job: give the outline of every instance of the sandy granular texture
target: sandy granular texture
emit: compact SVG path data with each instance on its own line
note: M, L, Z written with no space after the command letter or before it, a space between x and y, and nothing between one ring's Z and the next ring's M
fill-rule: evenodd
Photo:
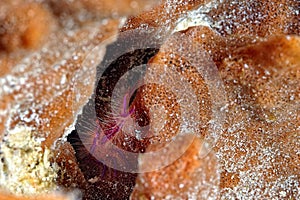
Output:
M300 38L296 36L277 36L261 42L256 43L240 49L234 57L229 59L225 59L223 65L220 67L222 76L230 72L229 78L224 78L231 104L229 105L228 118L228 127L226 127L224 135L221 135L219 144L217 146L217 156L222 166L221 175L228 177L236 181L234 184L229 184L226 178L222 181L220 186L222 189L221 197L253 198L254 194L259 198L266 198L279 199L283 198L298 199L300 194L299 187L299 172L300 122L299 124L300 110L299 104L300 96L300 81L299 76L300 64ZM232 90L228 91L231 86Z
M135 184L135 176L118 172L106 179L99 176L99 163L87 156L86 150L79 150L66 141L66 137L74 127L76 117L89 98L94 88L96 68L105 54L106 46L114 41L119 27L124 20L123 16L138 14L129 17L121 31L156 28L156 36L167 46L183 46L187 44L179 40L170 45L165 39L178 30L183 30L180 34L206 51L206 55L217 66L218 74L224 85L227 100L226 109L226 120L218 137L218 142L206 157L202 157L203 138L210 135L205 127L199 132L192 133L198 136L183 155L169 166L155 172L139 174L131 199L138 199L280 199L284 198L299 199L300 137L300 108L300 76L299 2L295 0L277 1L214 1L192 0L164 0L157 6L150 10L136 14L152 5L154 1L98 1L87 0L71 1L45 0L41 1L29 0L2 0L0 9L0 130L2 161L1 189L5 189L5 184L12 191L23 193L47 193L58 186L70 192L79 187L85 199L114 198L128 198ZM178 70L187 71L194 69L188 62L165 52L159 52L150 63L176 67ZM186 73L186 78L190 79L196 92L198 100L209 99L204 83L198 73ZM144 107L153 102L159 104L153 97L162 94L162 101L168 97L164 92L150 87L136 97L145 97ZM210 103L199 107L201 116L197 116L205 123L210 123ZM169 139L176 133L169 127L176 129L177 120L167 126L158 138ZM165 105L172 114L168 119L173 120L179 106L173 107L171 99L166 99ZM15 152L23 153L30 150L23 159L15 159ZM32 169L25 164L31 159L35 161ZM167 160L163 154L156 162ZM4 199L13 199L15 195L5 196ZM36 175L41 173L47 176L42 178ZM11 137L18 130L18 137ZM18 164L20 168L9 168ZM25 182L15 181L22 178ZM140 166L149 164L141 162ZM151 148L156 148L155 143Z
M4 139L5 142L1 145L1 150L2 154L1 157L2 161L0 165L0 169L1 173L0 178L0 182L4 189L20 194L36 194L44 191L48 189L52 191L55 187L54 181L57 176L57 172L55 171L55 167L50 167L50 160L53 156L49 149L42 150L40 142L43 142L38 140L33 137L32 130L24 127L16 127L14 130L10 131Z
M225 123L223 127L223 132L219 135L218 142L209 155L204 158L195 158L201 151L200 143L196 149L193 145L185 152L191 156L184 155L177 161L162 170L141 174L138 178L135 192L133 194L133 199L153 198L166 199L201 199L212 198L229 199L256 198L263 199L267 198L278 199L285 198L298 199L300 194L299 187L299 160L300 137L299 133L300 101L299 63L300 39L296 36L276 36L266 39L261 39L252 44L247 44L231 52L231 57L223 60L218 66L225 87L228 100ZM204 34L205 37L211 37L214 33L206 28L192 28L185 34L193 37L200 42L198 36ZM207 162L208 157L211 163L209 168L194 162ZM150 160L146 160L141 165L149 165ZM161 162L168 158L161 154ZM218 166L217 170L212 173L214 166ZM171 134L170 130L161 134ZM157 58L165 52L157 54ZM146 92L156 92L151 89ZM212 181L218 176L219 180ZM211 153L215 159L209 157ZM192 186L185 188L187 184ZM185 168L186 164L190 167Z
M84 12L80 12L80 6L73 12L58 10L60 6L72 9L73 4L69 2L22 0L1 1L0 28L0 134L1 141L0 148L2 158L1 163L1 191L26 195L52 192L57 189L61 179L66 179L65 161L78 169L72 146L69 155L66 148L60 149L60 144L65 142L65 137L70 131L76 117L83 105L88 99L93 89L97 66L105 54L105 46L114 40L123 17L133 12L139 12L144 9L149 9L154 2L138 2L124 1L121 5L113 6L117 3L104 1L108 4L101 4L101 1L76 1L80 4L84 4ZM0 198L12 198L14 197L4 194ZM72 188L77 187L76 183L72 182ZM84 177L79 184L84 184ZM113 15L115 19L108 19ZM53 151L58 148L62 151ZM57 171L56 166L60 167Z
M202 14L212 17L213 21L207 20L208 27L192 27L182 33L206 50L217 66L224 85L228 102L226 110L226 120L216 145L206 158L197 158L191 155L199 155L202 150L199 144L196 149L193 145L186 151L190 156L183 155L180 159L164 169L139 175L132 199L267 199L298 199L300 194L299 185L300 176L299 172L300 162L299 158L300 140L299 120L300 114L300 84L299 80L300 60L299 36L292 34L299 34L298 19L299 15L297 11L298 3L294 1L284 2L276 2L266 1L262 2L263 6L258 2L249 3L245 1L235 2L225 1L221 4L217 4L208 11L201 8L190 14L201 20L194 23L204 24ZM178 67L190 69L190 65L183 63L185 52L178 58L171 54L165 56L166 52L159 52L152 61L156 64L171 68L174 63ZM142 18L136 18L137 22L130 20L136 24L142 24L151 21L152 15L145 14ZM146 98L155 96L158 92L149 88L144 94ZM188 24L194 24L190 21L185 21L179 29L183 29ZM208 158L211 162L208 167L198 164L202 162L206 163ZM182 40L179 40L172 45L185 46ZM151 165L151 160L145 160L140 165ZM162 154L160 158L162 162L168 158ZM161 135L167 135L173 132L165 131ZM146 105L150 104L150 100L146 99ZM276 5L281 8L275 10ZM200 47L198 51L204 51ZM215 171L212 167L218 167ZM211 154L215 159L210 158ZM153 65L154 70L157 65ZM185 187L188 183L189 187Z
M102 32L115 32L113 27L117 27L118 21L110 23L107 30L102 30L101 24L99 29L89 28L85 30L75 31L71 33L61 33L55 38L54 43L47 45L46 49L38 54L34 53L21 60L20 64L13 68L12 72L0 79L3 86L1 89L1 97L3 104L2 121L3 131L1 135L10 135L11 131L19 127L29 127L33 130L32 135L33 138L40 138L43 140L39 144L40 152L41 156L45 155L47 149L53 150L56 147L54 142L68 132L68 128L72 125L77 113L80 111L80 105L84 103L92 90L95 72L92 67L91 61L97 64L104 54L103 48L98 50L96 54L87 56L84 50L93 49L97 43L106 39ZM27 194L38 193L35 191L30 191L28 187L37 189L38 187L31 184L22 184L25 182L20 182L16 185L12 185L9 191L14 192L21 188L19 193ZM5 178L1 184L3 189L6 182L11 182L12 179L18 179L23 176L27 176L24 170L24 172L10 174L11 178ZM57 188L57 173L52 180L48 180L52 183L39 192L45 193ZM11 154L6 154L7 148L11 148L3 136L3 146L1 146L1 151L7 160L14 159ZM44 177L48 178L48 174L42 174L43 176L36 176L34 182ZM26 164L23 156L20 161L21 167ZM59 50L55 51L50 49L56 49L56 47L63 44ZM77 78L81 79L75 83L77 85L72 84ZM58 155L52 155L52 160ZM10 162L7 167L13 167ZM83 69L83 60L86 62ZM44 180L39 183L46 184ZM80 77L84 74L87 78ZM94 38L96 43L91 42ZM64 46L63 40L67 41ZM82 96L77 95L77 92L81 94ZM24 134L29 134L29 132L24 132ZM66 35L71 34L71 36Z

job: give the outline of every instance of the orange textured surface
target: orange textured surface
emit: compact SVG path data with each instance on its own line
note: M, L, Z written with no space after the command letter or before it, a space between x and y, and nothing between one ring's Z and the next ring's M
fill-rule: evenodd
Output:
M225 86L229 101L226 121L224 131L220 136L218 143L214 150L217 157L216 162L221 166L217 172L221 181L212 187L219 187L220 193L213 198L219 197L224 198L235 195L238 199L248 195L243 192L245 187L250 191L255 191L259 198L280 197L282 190L286 196L293 198L297 197L297 181L299 177L299 157L296 152L299 147L299 103L300 97L299 66L299 37L276 36L267 40L237 48L230 52L231 58L225 58L218 67ZM186 169L180 168L186 164L178 165L174 163L158 173L154 172L144 175L140 175L134 197L142 198L144 193L149 198L154 196L158 198L176 198L180 195L176 191L181 191L180 184L185 185L183 180L174 179L179 173L186 173ZM289 176L294 185L289 188L281 186ZM186 32L196 38L194 34L203 34L196 28ZM194 156L190 156L181 162L192 163ZM187 190L184 198L193 197L194 193ZM209 184L199 185L198 187L211 189ZM202 176L211 173L209 168ZM261 177L257 181L254 177ZM272 190L275 194L271 195ZM203 198L206 196L197 196ZM161 183L169 183L165 185Z
M33 3L29 4L26 3L22 4L10 6L5 17L0 21L1 26L0 43L0 49L11 52L20 49L35 49L41 46L43 42L47 39L50 33L54 27L54 20L50 12L40 4Z
M156 28L156 35L164 40L159 52L149 62L145 77L145 82L160 80L160 85L150 84L145 86L141 92L137 93L133 102L150 115L150 132L154 134L149 146L145 145L147 152L164 147L178 133L182 115L199 121L195 129L186 129L191 133L197 136L182 156L166 167L157 171L142 173L137 176L131 199L208 199L243 199L248 198L267 199L300 199L300 106L300 55L299 2L295 0L273 1L224 1L220 3L213 1L213 6L207 6L208 1L199 0L167 0L150 9L157 1L117 1L91 0L70 1L46 0L41 3L30 3L17 0L12 1L4 0L0 12L0 139L16 126L32 127L37 133L36 137L45 139L43 143L46 147L55 147L55 157L51 162L59 166L57 184L70 193L77 188L81 189L87 199L102 197L99 191L109 190L110 195L118 195L124 191L132 191L125 183L130 175L121 175L120 183L116 184L114 180L120 173L111 171L108 177L95 176L91 171L99 169L87 158L80 160L80 153L66 139L66 133L70 132L69 127L74 123L76 115L87 101L93 90L97 65L101 62L107 45L114 41L110 37L117 34L119 28L122 33L128 30ZM193 64L200 63L204 66L210 66L211 62L216 65L227 98L225 122L214 146L208 153L206 157L202 157L204 137L211 135L207 125L212 123L212 107L214 100L210 94L206 81ZM203 15L207 16L210 26L192 25L179 33L172 33L179 19L190 17L195 19ZM198 107L189 102L191 95L187 95L187 109L183 111L177 95L171 90L188 91L195 91ZM166 68L171 69L188 82L191 87L187 89L179 80L165 78L160 79L162 74L167 75ZM139 163L141 169L169 159L163 153L160 158L151 162L141 159ZM37 199L41 197L20 197L0 193L0 199ZM201 59L192 63L187 58L198 51ZM130 16L120 29L121 16ZM184 136L179 147L170 150L177 151L184 147ZM182 47L179 55L172 51L178 47ZM53 197L49 194L42 199L65 198L61 197ZM97 46L101 48L97 55L92 49ZM155 129L163 125L163 129L154 135ZM199 116L190 115L195 109L199 112ZM161 107L165 108L167 114L161 112ZM185 122L186 127L191 126L190 122ZM125 138L120 137L120 146Z

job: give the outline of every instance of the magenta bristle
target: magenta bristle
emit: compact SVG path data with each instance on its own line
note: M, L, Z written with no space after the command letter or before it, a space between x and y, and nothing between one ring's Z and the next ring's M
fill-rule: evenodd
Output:
M101 133L100 131L101 131L100 127L98 127L95 134L92 144L91 148L90 149L91 153L94 153L97 143L97 139L98 141Z

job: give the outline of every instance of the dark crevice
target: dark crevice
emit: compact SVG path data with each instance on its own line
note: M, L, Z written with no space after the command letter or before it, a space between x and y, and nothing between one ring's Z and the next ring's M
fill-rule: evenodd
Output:
M76 153L76 157L79 167L87 180L88 184L85 188L80 188L83 192L83 199L89 200L96 199L129 199L135 185L137 174L135 173L120 171L109 167L96 159L85 147L78 132L78 126L88 126L94 122L97 118L101 122L112 119L108 117L112 111L110 106L113 92L117 83L124 74L138 66L145 65L135 74L133 71L133 77L124 84L120 91L125 90L136 82L141 81L146 70L146 65L151 58L159 51L159 45L150 43L160 43L154 39L145 40L145 35L139 35L139 37L133 37L127 38L121 35L117 41L107 47L107 51L103 61L97 68L97 80L96 90L89 103L84 106L82 114L78 118L76 128L67 138L73 147ZM128 146L125 150L139 153L145 151L146 145L138 141L133 140L126 143ZM129 105L133 103L134 99L138 92L138 88L132 91L129 100ZM136 121L140 124L142 120L147 125L147 117L143 111L139 116L144 120L137 119ZM145 49L135 47L138 41L145 43ZM138 166L138 156L133 160L131 165ZM118 155L120 160L127 162L126 157L122 157L122 154ZM119 142L122 142L122 136Z

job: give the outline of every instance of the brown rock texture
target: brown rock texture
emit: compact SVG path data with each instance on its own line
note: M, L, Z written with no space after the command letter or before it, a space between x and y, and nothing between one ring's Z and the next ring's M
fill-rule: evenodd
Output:
M43 6L39 4L35 3L21 3L23 4L14 5L10 6L6 11L6 15L2 18L0 22L1 26L0 43L0 49L3 51L7 51L11 52L20 49L35 49L41 46L41 45L48 37L50 33L54 27L54 20L50 12Z
M182 33L206 50L217 65L228 99L226 111L226 120L216 145L211 152L216 157L215 161L219 167L213 175L211 168L205 168L205 173L201 166L195 167L203 170L201 174L194 173L196 180L190 177L180 179L181 173L187 175L197 164L192 164L195 158L191 156L181 158L164 169L139 175L132 199L149 199L153 198L164 199L206 199L210 197L214 199L247 198L256 198L260 199L271 198L288 198L295 199L299 198L299 165L298 150L300 146L299 141L299 118L300 114L299 93L299 37L285 34L296 34L300 31L296 26L293 16L297 18L297 14L288 10L299 5L294 1L287 4L281 2L277 4L266 1L262 3L266 6L280 5L283 10L265 9L257 3L249 5L245 2L235 3L226 2L212 11L214 18L228 17L228 25L222 24L221 29L214 30L206 27L192 27ZM159 58L165 56L165 52L161 51L152 60L149 71L154 70L161 65ZM176 66L183 68L189 66L170 53ZM206 176L219 177L219 181L214 182L211 186L209 181L201 182ZM148 88L142 96L147 99L158 92ZM185 47L183 40L171 40L169 45ZM196 150L192 144L187 151L195 151L195 155L202 151L200 144ZM244 16L250 23L243 23L240 13L244 10L249 13ZM196 184L188 189L182 189L188 178L190 184ZM242 26L235 27L230 20L237 20ZM218 192L199 193L204 190L210 191L214 189ZM198 194L189 190L197 187ZM280 12L280 17L271 14L274 12ZM204 162L206 158L198 158L198 162ZM145 160L141 167L152 161ZM171 134L173 131L166 131L161 134ZM167 156L161 155L161 161L165 160ZM146 105L148 105L150 100L145 99ZM253 23L252 14L257 21ZM233 8L241 10L235 13ZM265 14L265 19L259 16ZM173 67L169 63L167 67ZM191 72L187 75L192 77ZM189 165L188 169L183 167ZM198 84L199 88L204 88ZM181 112L176 112L180 116Z
M75 1L59 0L3 0L0 4L0 183L0 199L72 199L76 198L91 199L300 199L300 57L299 0L272 1L268 0L238 1L172 0L155 1L129 0L81 0ZM124 129L111 140L120 148L135 153L133 164L141 173L130 172L114 169L99 161L84 144L77 127L79 122L91 123L87 142L93 143L96 134L91 121L78 120L91 108L96 110L98 119L107 115L107 97L100 93L106 90L110 93L114 89L112 85L100 85L97 106L87 107L93 97L102 61L115 49L111 45L134 40L150 46L154 44L153 57L143 57L144 49L128 54L114 66L123 67L116 73L112 68L111 78L131 69L131 64L148 64L141 82L145 83L128 100L128 109L135 109L129 129L135 131L128 140ZM149 37L135 38L129 35L130 31L149 31ZM117 151L112 154L123 163L130 162L126 156ZM139 134L140 126L145 126L143 138ZM110 152L103 146L103 158ZM156 158L147 154L158 151ZM51 187L42 186L49 180ZM26 184L37 185L35 190ZM40 178L45 178L45 182L39 183ZM103 127L111 127L103 121ZM19 166L17 170L9 166ZM42 173L43 177L32 172ZM31 161L32 165L25 165Z

